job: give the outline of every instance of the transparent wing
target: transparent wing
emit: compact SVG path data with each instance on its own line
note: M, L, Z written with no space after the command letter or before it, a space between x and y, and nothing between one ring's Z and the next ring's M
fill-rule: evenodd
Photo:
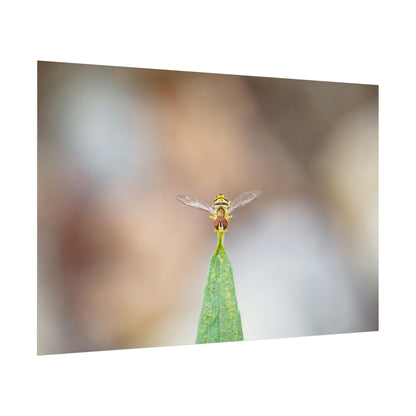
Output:
M206 202L202 200L197 197L191 196L177 195L176 198L183 203L192 207L207 211L211 213L212 213L212 207Z
M256 190L254 191L248 191L240 195L232 201L230 209L228 212L230 213L237 208L243 206L247 204L259 196L261 192L261 190Z

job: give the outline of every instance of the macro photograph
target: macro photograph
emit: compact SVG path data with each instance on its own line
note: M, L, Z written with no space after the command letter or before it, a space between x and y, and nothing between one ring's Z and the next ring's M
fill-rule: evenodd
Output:
M38 355L273 339L378 331L378 85L277 78L37 61L38 197L37 343Z

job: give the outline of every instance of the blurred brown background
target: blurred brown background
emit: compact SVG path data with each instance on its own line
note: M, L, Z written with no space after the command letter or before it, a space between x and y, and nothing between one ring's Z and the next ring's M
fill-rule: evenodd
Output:
M216 235L207 213L182 205L174 198L178 194L196 195L210 202L221 192L232 198L249 189L263 189L260 198L235 213L224 241L232 263L245 340L378 330L378 86L238 76L38 62L38 354L189 344L194 343L209 260L216 246Z

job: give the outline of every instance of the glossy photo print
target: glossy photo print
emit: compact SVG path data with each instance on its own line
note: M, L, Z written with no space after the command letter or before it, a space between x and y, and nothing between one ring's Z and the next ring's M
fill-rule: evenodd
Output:
M258 340L348 333L378 330L378 86L344 83L49 62L38 62L38 355L119 349Z

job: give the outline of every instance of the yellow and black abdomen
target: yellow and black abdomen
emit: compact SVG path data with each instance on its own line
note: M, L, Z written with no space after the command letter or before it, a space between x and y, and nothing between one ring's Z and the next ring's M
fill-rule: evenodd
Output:
M218 194L213 203L213 208L217 211L221 208L226 212L229 210L231 203L223 194Z

